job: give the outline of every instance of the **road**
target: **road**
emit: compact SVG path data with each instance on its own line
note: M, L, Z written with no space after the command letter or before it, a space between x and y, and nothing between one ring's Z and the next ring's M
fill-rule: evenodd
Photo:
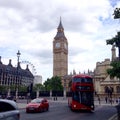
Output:
M108 105L99 105L95 106L95 111L94 113L88 112L72 112L68 107L66 102L50 102L50 107L49 111L40 113L29 113L29 114L25 112L25 109L21 109L20 111L21 113L21 117L20 115L21 119L19 120L49 120L47 119L52 120L54 119L59 120L109 120L109 118L113 116L116 112L116 108L114 106Z

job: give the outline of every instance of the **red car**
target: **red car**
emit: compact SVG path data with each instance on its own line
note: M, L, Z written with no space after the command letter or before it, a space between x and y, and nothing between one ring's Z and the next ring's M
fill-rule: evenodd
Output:
M47 99L43 98L35 98L37 99L33 99L30 103L27 104L26 109L26 113L33 112L39 112L48 111L49 109L49 103Z

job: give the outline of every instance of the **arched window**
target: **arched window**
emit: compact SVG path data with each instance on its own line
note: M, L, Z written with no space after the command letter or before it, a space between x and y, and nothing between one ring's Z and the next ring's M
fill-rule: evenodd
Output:
M105 86L104 91L105 89L105 93L107 93L110 98L113 92L114 92L114 88L110 86Z
M120 86L117 86L116 88L116 92L119 93L120 93Z
M108 93L109 88L107 87L109 86L105 86L104 88L104 92L107 93Z

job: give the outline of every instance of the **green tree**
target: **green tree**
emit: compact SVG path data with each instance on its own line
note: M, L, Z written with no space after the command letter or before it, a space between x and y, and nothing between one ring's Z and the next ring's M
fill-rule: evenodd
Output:
M119 55L119 61L120 59L120 32L117 32L117 35L111 39L106 40L106 43L112 45L116 45L114 46L118 47ZM114 19L120 19L120 8L116 8L114 11L113 16L114 14Z
M18 87L19 91L20 92L27 92L27 86L23 86L21 85Z
M51 84L52 90L54 90L58 91L63 90L62 81L61 83L61 78L57 76L53 77L51 79Z
M50 79L46 79L48 80L44 82L45 89L48 90L57 90L55 91L59 90L57 91L62 90L63 90L62 81L61 83L61 78L57 76L53 77Z
M107 72L110 76L110 78L114 78L115 77L120 78L120 61L115 61L111 62L110 66L111 64L111 68L107 69Z
M106 40L107 46L108 44L111 45L116 45L114 46L118 47L119 55L119 61L120 59L120 32L117 32L117 35L114 37L110 39Z
M6 86L2 85L0 85L0 91L5 92L6 92Z
M45 90L49 90L48 91L52 89L51 86L51 79L48 78L44 83Z
M11 91L15 91L15 85L10 85L10 89Z
M111 68L107 69L107 72L110 76L110 78L114 78L115 77L120 78L120 32L118 32L116 36L111 39L107 40L106 39L107 46L108 44L111 45L116 45L114 46L118 47L119 59L117 60L112 61L110 65L111 65Z

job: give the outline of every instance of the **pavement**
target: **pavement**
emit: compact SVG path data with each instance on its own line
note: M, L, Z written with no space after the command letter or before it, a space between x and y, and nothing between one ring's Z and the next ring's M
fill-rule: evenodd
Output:
M16 102L18 106L19 109L25 109L27 104L29 101L27 100L17 100ZM114 104L109 103L105 103L105 101L101 101L101 102L95 100L95 102L94 102L96 106L99 105L106 105L115 106L118 104L116 103L112 103ZM48 99L49 102L63 102L67 103L67 99L65 98L60 98L55 101L54 99ZM117 113L115 114L110 118L107 120L118 120Z

